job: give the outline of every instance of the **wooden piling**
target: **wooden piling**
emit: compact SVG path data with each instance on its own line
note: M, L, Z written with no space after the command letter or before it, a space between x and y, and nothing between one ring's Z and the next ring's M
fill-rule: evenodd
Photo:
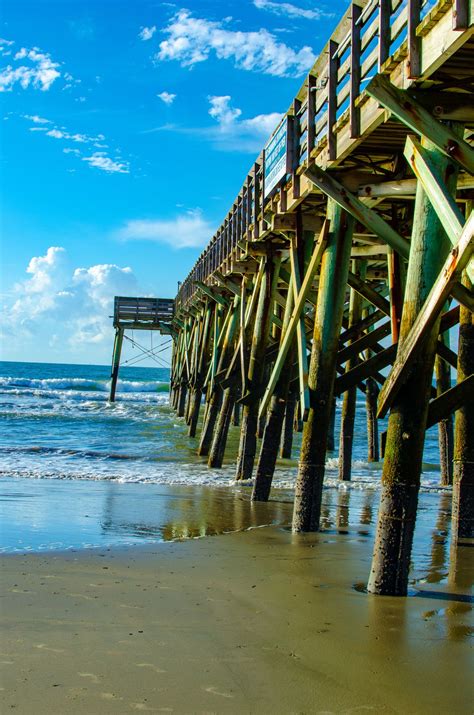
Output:
M214 468L218 468L222 467L230 424L238 392L235 379L232 385L226 388L223 393L223 397L217 418L208 460L208 466Z
M285 459L291 459L292 455L293 438L296 401L296 395L294 391L290 390L286 401L284 422L281 441L280 456Z
M454 541L460 538L472 538L474 534L474 404L473 400L468 400L455 414L453 485L452 535ZM459 383L474 373L474 313L461 305L460 312L459 339L457 374L457 379ZM463 285L471 291L474 286L464 272Z
M243 406L239 450L236 473L236 480L246 480L251 479L256 452L257 443L258 413L259 402L265 366L264 356L270 329L273 304L277 285L281 259L280 253L273 256L267 256L265 260L265 266L262 276L251 349L247 375L247 394L243 396Z
M254 486L251 497L252 501L268 501L280 443L285 413L285 408L288 397L294 359L295 350L290 348L289 352L286 358L285 365L281 373L272 396L267 413L260 415L266 421L257 467ZM290 283L288 291L280 336L280 346L281 346L290 321L294 303L294 294L290 278Z
M121 353L124 334L124 330L121 328L116 328L113 352L112 366L111 381L109 401L114 403L115 399L116 389L119 371Z
M351 481L352 456L355 418L356 410L357 387L354 385L344 392L341 416L341 422L339 448L339 479L342 481ZM362 297L351 287L349 305L349 328L353 327L361 320L362 314ZM357 263L360 263L359 270L359 277L364 280L366 269L366 261L353 261L353 272L357 273ZM346 364L346 371L348 372L355 367L358 362L357 356L353 356Z
M202 428L199 445L196 453L200 456L207 456L211 445L216 422L222 401L223 395L223 390L219 385L215 385L210 397L206 414L206 419Z
M385 595L406 595L411 552L416 516L425 433L439 324L439 316L426 337L412 366L410 374L396 396L389 418L382 479L382 489L372 564L368 585L368 592ZM428 295L449 252L450 244L433 206L419 180L417 187L403 313L400 328L399 347L408 335ZM457 168L432 144L423 138L423 146L446 183L449 192L455 189Z
M320 514L328 431L330 422L337 356L347 284L354 219L333 200L328 198L327 216L330 223L326 246L322 259L314 326L313 341L309 371L310 408L307 420L304 424L301 451L296 484L293 520L293 532L319 530Z
M438 436L440 459L440 481L441 485L446 486L452 484L453 478L453 446L454 438L453 417L452 413L438 422ZM451 366L437 354L435 361L436 391L438 397L451 388ZM449 333L442 333L437 340L449 348Z
M188 391L186 381L182 380L179 387L177 406L176 412L178 417L184 417L186 411L187 395Z
M380 458L379 453L379 438L377 412L377 401L379 390L376 380L370 376L366 382L366 402L367 424L367 462L378 462Z
M335 396L333 396L332 400L330 420L328 429L327 446L327 451L335 452L335 433L336 413L336 409L337 405Z

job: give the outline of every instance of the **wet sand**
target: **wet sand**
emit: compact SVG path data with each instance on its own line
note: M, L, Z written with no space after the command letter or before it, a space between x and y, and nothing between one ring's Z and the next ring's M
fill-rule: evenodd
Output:
M465 546L459 549L449 579L431 579L429 570L409 599L377 598L358 591L352 585L365 581L369 569L372 544L371 534L351 527L298 537L276 526L192 540L136 547L4 557L2 574L4 635L1 648L3 713L122 713L137 712L212 713L440 713L471 714L473 707L469 637L472 633L471 608L467 594L473 550ZM439 569L440 551L433 550L433 570Z

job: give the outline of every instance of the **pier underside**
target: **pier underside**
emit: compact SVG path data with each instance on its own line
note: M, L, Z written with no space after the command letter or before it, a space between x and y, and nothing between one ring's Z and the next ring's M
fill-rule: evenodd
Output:
M286 457L291 453L292 425L303 432L296 483L293 530L318 530L327 448L333 439L334 397L343 398L340 446L340 479L350 481L354 416L357 390L366 396L370 461L379 459L377 417L389 416L387 433L383 436L384 455L381 502L369 591L381 594L405 594L416 515L425 430L439 424L442 484L453 484L453 534L458 541L473 536L474 442L474 259L474 146L474 33L471 3L466 0L441 0L433 7L415 0L351 4L282 121L253 166L221 227L199 258L176 297L172 323L174 345L171 381L171 405L187 420L191 437L195 435L204 396L204 414L198 448L213 467L220 467L230 424L240 425L240 446L236 461L236 480L254 479L252 499L267 500L281 442Z

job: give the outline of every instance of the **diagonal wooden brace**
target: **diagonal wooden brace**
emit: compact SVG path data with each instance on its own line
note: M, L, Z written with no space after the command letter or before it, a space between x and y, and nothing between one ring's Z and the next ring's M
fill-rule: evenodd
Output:
M378 417L384 417L393 402L399 390L409 375L410 369L425 339L440 313L453 285L469 261L474 249L474 212L472 212L464 228L458 244L450 253L441 271L415 321L408 335L399 348L394 365L380 393L378 403Z
M456 246L460 239L464 222L464 218L451 194L447 189L442 177L431 161L428 153L415 136L408 136L406 142L404 153L407 160L420 182L434 209L452 245ZM474 269L472 262L466 268L469 279L474 283Z
M360 199L349 191L331 175L313 163L303 172L310 181L325 194L331 198L363 225L382 239L403 257L408 259L410 246L409 242L396 231L377 213L364 204Z
M378 75L370 82L365 91L389 111L411 130L429 139L443 154L456 161L470 173L474 175L474 151L470 145L456 134L450 127L437 120L405 90L397 88L383 75Z
M261 401L259 415L264 414L268 407L272 395L277 383L287 355L292 343L308 295L317 269L321 261L326 245L329 228L329 221L325 220L321 232L317 241L300 290L295 305L288 327L286 331L266 389Z

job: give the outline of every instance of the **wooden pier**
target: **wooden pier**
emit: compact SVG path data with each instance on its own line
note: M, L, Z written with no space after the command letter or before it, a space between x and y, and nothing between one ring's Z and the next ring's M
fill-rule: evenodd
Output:
M112 360L111 383L109 401L114 402L115 400L122 348L126 330L133 331L157 331L161 334L172 335L173 330L172 323L174 315L174 301L170 299L130 297L116 296L114 300L114 306L113 325L115 329L115 336ZM149 357L153 357L155 353L147 350Z
M473 4L468 0L440 0L434 5L417 0L361 0L350 5L273 135L253 165L225 219L182 284L174 302L171 405L188 422L190 436L195 437L201 408L204 412L196 449L215 467L221 466L230 425L240 428L240 444L236 460L236 480L254 479L252 500L267 500L281 443L285 456L291 455L292 427L303 430L296 480L293 531L318 530L328 441L333 440L335 395L343 398L339 478L350 481L356 391L364 392L367 408L368 460L378 460L377 417L390 415L384 442L382 487L376 539L368 590L377 594L406 595L411 548L416 517L425 429L438 423L443 484L453 483L453 539L473 537L474 467L474 263L472 259L474 236L474 47Z

